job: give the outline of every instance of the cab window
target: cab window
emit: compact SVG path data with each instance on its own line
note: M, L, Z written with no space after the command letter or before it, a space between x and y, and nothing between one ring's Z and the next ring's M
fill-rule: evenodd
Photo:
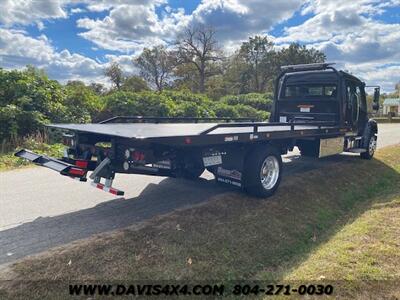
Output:
M336 98L336 89L337 89L336 85L289 85L285 87L283 98L298 98L313 97L317 97L322 98L320 97Z

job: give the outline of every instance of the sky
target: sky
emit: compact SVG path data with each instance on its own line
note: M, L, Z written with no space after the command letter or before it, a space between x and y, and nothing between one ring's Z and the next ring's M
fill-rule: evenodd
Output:
M102 71L112 62L119 62L127 74L138 73L132 63L132 58L140 54L143 48L161 44L168 46L173 43L186 27L201 24L213 27L216 31L220 47L228 53L233 53L249 36L266 35L280 48L294 42L319 49L327 55L327 61L337 63L337 67L350 72L364 80L371 85L380 85L385 92L393 92L395 84L400 81L400 0L377 1L373 0L287 0L283 1L273 0L100 0L0 0L0 67L7 69L20 69L29 64L45 69L50 78L65 82L69 80L82 80L87 83L94 82L107 82Z

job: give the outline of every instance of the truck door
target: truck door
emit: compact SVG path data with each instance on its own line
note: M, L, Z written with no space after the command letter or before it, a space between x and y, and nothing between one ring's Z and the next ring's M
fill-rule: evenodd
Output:
M351 131L361 134L364 128L365 124L365 120L367 116L366 103L366 98L364 90L364 87L362 83L350 80L346 80L346 93L344 101L345 113L345 124L353 129Z

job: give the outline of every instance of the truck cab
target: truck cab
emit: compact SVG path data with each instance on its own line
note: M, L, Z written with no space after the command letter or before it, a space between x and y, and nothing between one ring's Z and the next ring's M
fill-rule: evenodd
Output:
M371 135L377 135L377 125L375 121L368 119L365 83L356 77L343 71L338 71L329 63L286 66L282 68L282 72L276 80L274 103L270 121L275 122L286 122L290 123L323 121L329 122L346 130L346 136L344 140L344 151L363 153ZM304 155L317 156L319 140L304 140L300 139L297 144ZM375 109L379 99L379 87L375 87L374 104Z

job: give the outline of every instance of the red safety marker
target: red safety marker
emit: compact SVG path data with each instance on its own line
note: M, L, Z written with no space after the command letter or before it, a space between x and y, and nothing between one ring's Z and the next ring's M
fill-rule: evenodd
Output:
M96 183L92 182L91 185L106 192L108 192L112 194L120 196L124 195L124 191L119 190L112 187L107 187L103 184L99 183Z
M84 160L76 160L75 163L76 166L82 168L86 169L88 165L88 161Z
M85 175L87 171L84 169L77 168L71 167L68 171L69 174L72 175L83 176Z

